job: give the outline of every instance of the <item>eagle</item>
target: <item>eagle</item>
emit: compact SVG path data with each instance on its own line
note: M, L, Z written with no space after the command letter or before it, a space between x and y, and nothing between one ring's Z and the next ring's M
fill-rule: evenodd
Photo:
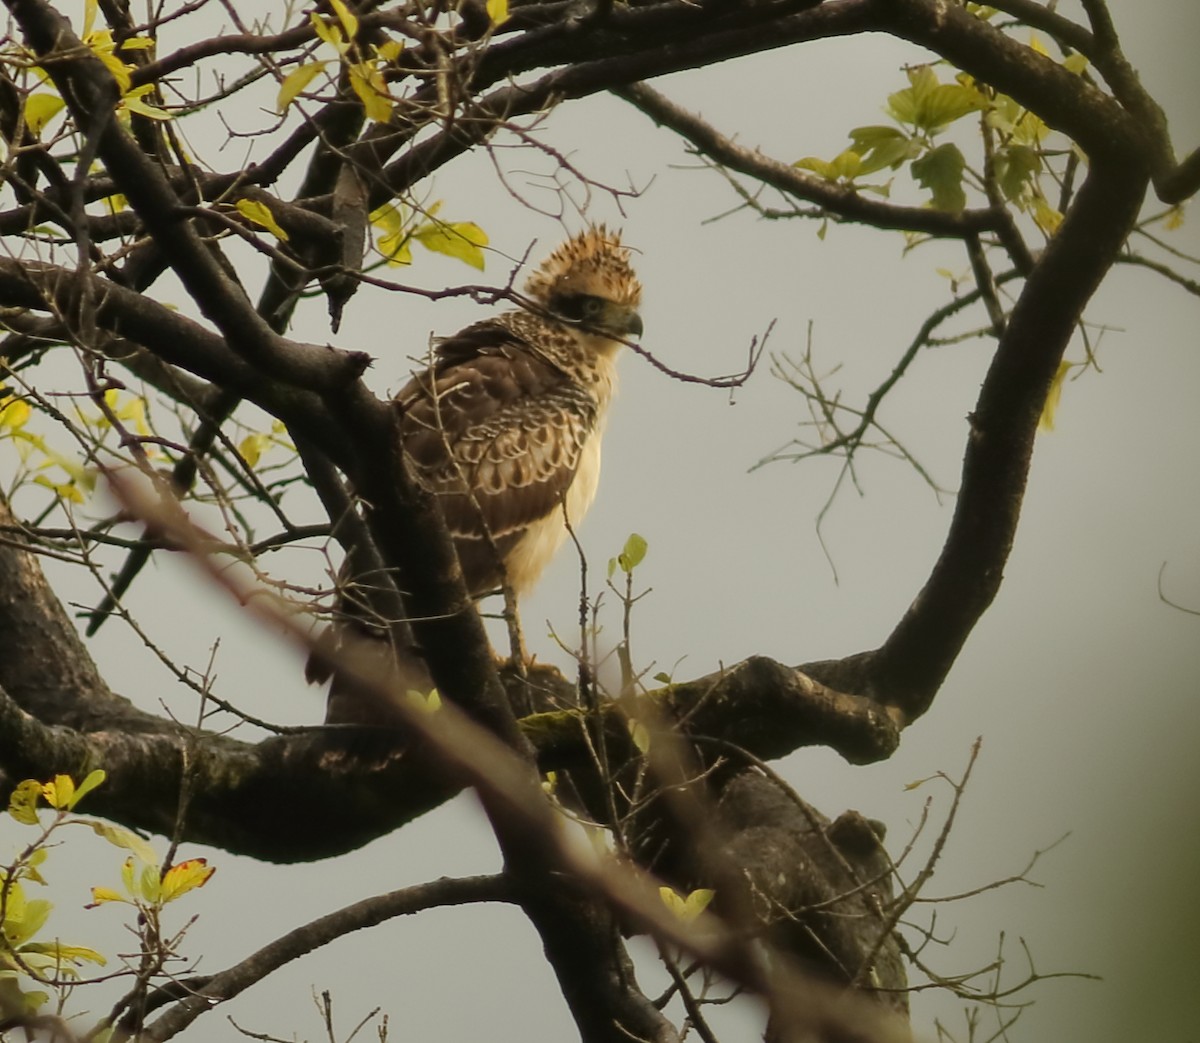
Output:
M524 288L529 304L474 323L455 334L435 341L431 365L413 375L397 394L403 455L415 483L436 497L456 551L469 595L479 598L506 585L519 597L529 591L593 502L599 481L602 437L617 384L616 358L625 343L642 335L641 286L619 233L595 224L559 245L528 278ZM362 711L344 705L334 690L326 720L363 720ZM324 680L327 675L310 660L309 680Z
M602 225L592 227L559 245L528 279L524 289L533 307L505 312L435 342L433 366L415 375L396 396L402 411L401 436L405 458L417 483L437 498L458 555L468 592L476 598L507 583L518 596L528 592L566 539L569 529L580 523L594 499L599 481L602 437L617 381L616 358L625 341L642 335L641 287L618 235Z

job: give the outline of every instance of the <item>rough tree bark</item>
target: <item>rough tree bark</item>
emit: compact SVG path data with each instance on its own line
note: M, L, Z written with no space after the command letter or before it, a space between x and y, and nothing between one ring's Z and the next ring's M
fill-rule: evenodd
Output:
M129 131L114 116L122 92L105 66L45 0L5 0L25 42L52 79L103 172L68 177L32 137L16 206L0 213L0 234L16 235L41 222L58 222L87 257L90 247L126 235L142 237L121 265L88 268L0 258L0 307L16 310L4 352L11 366L46 338L86 344L219 423L238 399L253 403L287 423L333 522L347 500L338 472L368 508L346 542L368 540L400 579L387 594L402 603L442 694L507 748L529 804L541 801L540 772L571 772L582 795L594 784L596 738L617 770L636 760L620 707L603 707L599 720L566 708L515 719L505 687L526 682L499 674L434 504L409 482L393 436L394 413L360 382L368 357L296 342L281 334L300 288L322 278L336 316L359 287L363 230L346 221L346 170L363 177L358 216L406 191L516 118L601 91L614 91L717 163L847 219L964 240L994 234L1024 283L1002 330L969 427L959 497L941 555L907 611L877 649L793 667L760 658L640 697L685 740L695 764L695 797L715 809L717 862L698 851L695 816L671 804L640 826L644 862L683 887L725 880L719 910L734 923L773 921L773 944L843 984L899 990L904 977L893 939L879 939L887 869L873 826L849 816L831 823L809 807L786 800L756 765L807 745L827 745L855 764L889 757L906 726L926 712L976 623L995 597L1016 530L1041 407L1083 309L1124 246L1150 183L1165 203L1189 198L1200 184L1198 153L1177 164L1162 116L1126 62L1100 2L1086 4L1092 25L1079 26L1025 0L996 4L1087 57L1104 82L1083 79L963 8L943 0L770 0L760 3L513 4L513 18L481 43L468 32L414 32L394 84L412 88L389 122L367 126L351 93L318 108L274 153L250 169L217 174L183 166L146 126ZM378 762L329 757L329 737L318 730L244 743L143 713L109 690L37 564L38 541L0 504L0 776L6 782L104 766L109 782L90 799L93 810L133 827L171 834L187 772L186 838L278 863L323 858L356 848L438 806L461 788L465 777L435 757L397 756ZM874 201L746 149L640 82L671 72L821 38L879 31L917 43L1030 109L1087 153L1088 171L1047 248L1035 257L1000 204L953 213ZM613 899L562 877L559 856L501 794L476 781L505 856L508 900L519 902L536 926L585 1040L674 1039L674 1030L638 990L616 936ZM209 204L237 197L263 203L292 238L292 249L277 248L270 281L256 307L228 268L209 233L228 224ZM307 21L277 36L218 36L135 66L131 85L153 84L214 55L281 53L315 39ZM166 270L177 275L206 326L143 295ZM411 30L402 13L363 4L360 34ZM83 205L117 192L129 199L130 211L98 218ZM285 200L276 185L312 149L301 191ZM435 109L447 82L457 84L459 119L439 122ZM573 685L538 672L547 692L573 704ZM102 5L121 34L135 28L116 5ZM823 911L781 921L763 909ZM764 983L743 952L744 981ZM415 73L436 65L447 75L419 81ZM164 523L158 539L187 540Z

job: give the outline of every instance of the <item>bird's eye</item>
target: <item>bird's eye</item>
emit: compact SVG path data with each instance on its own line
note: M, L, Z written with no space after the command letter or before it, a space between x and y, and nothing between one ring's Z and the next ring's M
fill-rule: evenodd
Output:
M605 306L605 302L602 298L585 294L566 294L555 297L551 302L550 308L553 312L564 319L574 322L593 322L603 317Z

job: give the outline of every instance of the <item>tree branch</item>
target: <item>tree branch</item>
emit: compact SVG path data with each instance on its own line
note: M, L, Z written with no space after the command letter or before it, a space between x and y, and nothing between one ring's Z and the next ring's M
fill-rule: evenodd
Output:
M1010 315L972 414L961 488L945 545L924 587L882 647L866 657L866 687L854 689L902 710L911 721L925 712L978 619L996 595L1015 534L1041 412L1052 381L1084 307L1118 255L1136 219L1149 178L1126 159L1116 163L1095 161L1063 222L1036 265Z

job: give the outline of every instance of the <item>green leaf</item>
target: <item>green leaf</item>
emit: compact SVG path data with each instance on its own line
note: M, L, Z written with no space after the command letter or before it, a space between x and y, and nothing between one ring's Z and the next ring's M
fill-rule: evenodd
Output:
M628 537L623 549L616 562L624 573L630 573L644 560L648 547L647 541L637 533L633 533Z
M993 163L993 171L997 183L1005 197L1011 201L1019 201L1025 197L1032 181L1033 175L1041 170L1042 162L1036 150L1024 145L1012 144L997 151Z
M919 108L919 119L918 126L931 133L936 133L955 121L973 112L980 111L988 106L988 102L980 92L974 88L956 84L939 84L923 100Z
M15 975L11 970L0 974L0 1010L4 1011L6 1017L17 1017L36 1014L49 1000L49 996L46 992L38 990L24 991L20 988Z
M823 179L828 180L833 180L832 164L817 157L808 156L796 161L793 164L794 167L815 173Z
M914 177L932 193L932 205L938 209L955 213L961 212L966 207L966 197L962 185L962 177L965 161L959 149L954 144L944 144L932 150L920 159L913 162L911 167Z
M849 131L854 150L861 156L859 175L869 174L888 167L895 169L916 154L917 144L907 135L897 128L886 126L864 126Z
M933 135L963 116L988 107L988 99L974 87L963 84L940 84L933 69L927 65L907 70L911 86L889 96L886 111L898 122L911 125Z
M412 234L426 249L458 259L480 270L485 269L485 258L482 248L490 242L487 234L477 225L471 222L446 223L442 222L431 222L417 228Z

